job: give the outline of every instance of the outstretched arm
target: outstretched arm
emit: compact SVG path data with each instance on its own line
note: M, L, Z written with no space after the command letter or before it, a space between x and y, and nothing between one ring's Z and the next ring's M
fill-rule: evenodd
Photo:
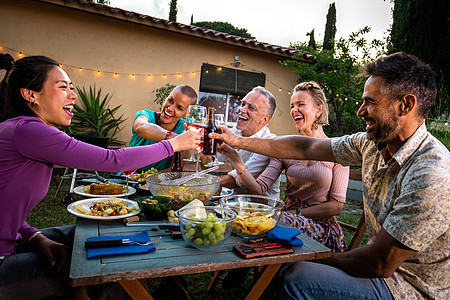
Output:
M330 139L314 138L296 135L282 136L271 139L266 139L243 137L235 135L230 129L225 126L219 126L223 133L210 133L210 138L220 139L226 143L233 147L247 150L253 152L259 153L270 157L295 159L304 160L310 160L331 161L336 162L335 158L332 152Z
M168 131L160 126L149 122L148 118L143 115L139 115L136 119L133 124L133 129L140 137L157 142L161 141L165 139ZM169 139L176 137L178 135L173 132L166 138Z

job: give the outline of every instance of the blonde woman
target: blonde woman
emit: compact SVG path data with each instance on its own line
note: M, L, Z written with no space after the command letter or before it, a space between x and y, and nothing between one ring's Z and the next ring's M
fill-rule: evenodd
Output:
M246 167L236 150L225 144L219 150L230 157L242 181L250 194L263 194L268 190L284 170L287 178L285 208L280 220L300 230L336 252L342 252L344 248L344 236L335 216L340 214L346 199L346 191L348 182L349 168L336 163L307 160L281 159L271 158L270 162L263 173L256 179L248 172ZM292 117L298 130L301 135L318 138L328 138L321 127L328 124L328 107L325 96L318 84L314 82L304 82L295 86L290 104Z

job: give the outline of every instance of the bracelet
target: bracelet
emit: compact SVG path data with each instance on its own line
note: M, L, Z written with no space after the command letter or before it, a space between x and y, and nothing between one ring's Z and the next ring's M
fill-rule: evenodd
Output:
M165 136L164 140L168 140L166 139L173 133L175 132L168 130Z
M241 179L241 175L245 173L245 172L249 170L248 169L246 166L243 171L239 172L237 172L238 176L238 179Z
M302 215L300 211L300 208L297 208L297 212L298 216L301 216Z
M43 234L42 233L41 231L37 231L33 233L28 240L28 242L29 242L39 234Z
M242 175L243 174L247 171L248 171L248 169L246 166L243 171L239 172L237 172L238 175Z

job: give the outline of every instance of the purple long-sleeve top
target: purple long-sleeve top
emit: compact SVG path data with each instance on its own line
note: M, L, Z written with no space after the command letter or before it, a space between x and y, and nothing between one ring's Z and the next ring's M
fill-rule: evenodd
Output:
M27 224L25 220L30 212L47 194L54 164L85 170L115 172L139 168L158 161L174 154L171 144L167 140L153 145L115 150L109 150L79 141L69 136L55 127L47 125L37 117L20 116L0 123L0 257L13 254L18 243L26 242L37 229Z

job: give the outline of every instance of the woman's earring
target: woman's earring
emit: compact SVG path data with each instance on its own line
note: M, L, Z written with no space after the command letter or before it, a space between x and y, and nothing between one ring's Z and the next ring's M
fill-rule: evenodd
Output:
M314 126L314 129L317 130L318 130L318 122L316 122Z

